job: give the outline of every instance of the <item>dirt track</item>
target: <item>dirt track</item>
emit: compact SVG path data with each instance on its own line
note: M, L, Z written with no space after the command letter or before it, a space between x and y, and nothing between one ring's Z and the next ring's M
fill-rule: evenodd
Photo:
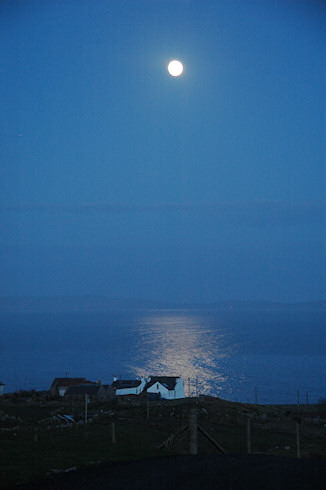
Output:
M96 490L107 489L118 490L133 489L141 490L174 489L198 489L241 490L245 489L256 490L296 490L312 490L317 489L324 490L326 486L326 460L306 459L302 460L260 455L234 455L230 456L216 455L200 455L198 456L181 456L146 460L123 463L105 464L90 468L56 475L45 480L15 487L26 490L49 490L92 489Z

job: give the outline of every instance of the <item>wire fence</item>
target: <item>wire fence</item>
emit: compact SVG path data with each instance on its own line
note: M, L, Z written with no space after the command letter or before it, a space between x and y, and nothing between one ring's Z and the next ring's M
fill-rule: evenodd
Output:
M188 378L184 381L185 397L197 397L200 395L207 395L214 396L236 402L257 404L270 405L276 404L283 405L291 405L308 406L313 404L326 403L326 388L324 391L309 387L277 388L271 388L266 385L255 385L251 387L244 387L235 385L231 388L221 388L219 385L207 388L203 382L197 378Z
M273 455L302 458L311 457L326 458L326 409L315 411L306 412L275 407L243 407L237 404L233 405L222 402L219 409L218 404L200 399L195 406L195 408L191 408L191 399L188 399L190 406L183 414L182 429L171 434L166 440L166 446L176 452L193 454L202 453L221 452L225 454L258 454ZM155 417L160 413L157 408L151 415ZM194 438L197 442L195 452L192 445ZM191 412L195 413L195 423L191 416Z

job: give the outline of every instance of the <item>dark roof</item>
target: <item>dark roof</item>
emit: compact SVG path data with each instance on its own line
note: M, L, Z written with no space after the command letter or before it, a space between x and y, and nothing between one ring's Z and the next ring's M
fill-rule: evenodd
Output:
M177 379L179 379L179 376L175 377L169 376L151 376L149 381L147 383L144 388L144 392L146 390L153 385L158 382L159 383L169 390L174 390L176 385Z
M65 393L65 397L67 395L96 395L101 385L99 384L83 384L79 385L70 385Z
M112 387L116 389L120 389L133 388L137 387L141 384L141 380L117 380L112 383Z
M0 381L0 385L4 386L4 383Z
M55 378L51 386L51 387L56 386L68 386L72 385L89 384L94 384L94 382L89 381L84 378L71 378L65 377L63 378Z

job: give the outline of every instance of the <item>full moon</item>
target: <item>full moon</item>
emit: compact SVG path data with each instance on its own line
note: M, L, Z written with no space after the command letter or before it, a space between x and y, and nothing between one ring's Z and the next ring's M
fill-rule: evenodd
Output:
M168 72L169 72L171 76L176 77L180 76L182 74L183 70L183 66L181 62L177 60L172 60L168 65Z

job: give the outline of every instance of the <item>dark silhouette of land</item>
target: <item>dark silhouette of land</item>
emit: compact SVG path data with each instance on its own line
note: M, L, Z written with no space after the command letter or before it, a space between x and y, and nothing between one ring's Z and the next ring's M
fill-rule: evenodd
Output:
M326 419L325 405L321 404L307 407L286 406L270 406L242 404L210 397L200 397L196 399L185 399L168 402L156 401L149 403L145 399L135 398L105 402L92 401L89 405L87 425L85 423L84 400L71 402L58 398L50 398L43 392L23 392L17 394L5 395L0 398L0 416L3 428L0 455L2 471L0 482L1 488L46 489L168 489L252 489L267 490L294 489L303 490L324 489L326 477L324 426ZM227 454L222 454L198 430L198 455L190 456L190 435L181 429L190 421L189 414L195 411L198 417L198 423L210 437L219 443ZM248 419L251 427L250 452L248 448ZM300 418L299 447L295 431ZM173 442L166 445L161 444L168 440ZM70 414L68 421L64 414Z
M250 311L269 310L281 311L284 310L313 310L318 309L326 310L326 301L315 301L289 304L285 303L264 301L219 301L212 303L173 303L161 301L144 300L120 298L111 298L99 296L64 296L42 297L23 296L21 297L0 297L0 313L11 312L23 313L26 312L96 312L120 310L159 309L167 308L170 309L200 309L227 310L246 310Z
M324 490L326 478L326 462L321 460L299 460L272 456L256 455L212 455L178 456L123 463L103 464L92 468L69 472L41 481L16 487L27 490L60 490L81 489L98 490L103 489L118 490L133 489L137 490L178 489L190 490L188 489L251 490L313 490L317 489Z

